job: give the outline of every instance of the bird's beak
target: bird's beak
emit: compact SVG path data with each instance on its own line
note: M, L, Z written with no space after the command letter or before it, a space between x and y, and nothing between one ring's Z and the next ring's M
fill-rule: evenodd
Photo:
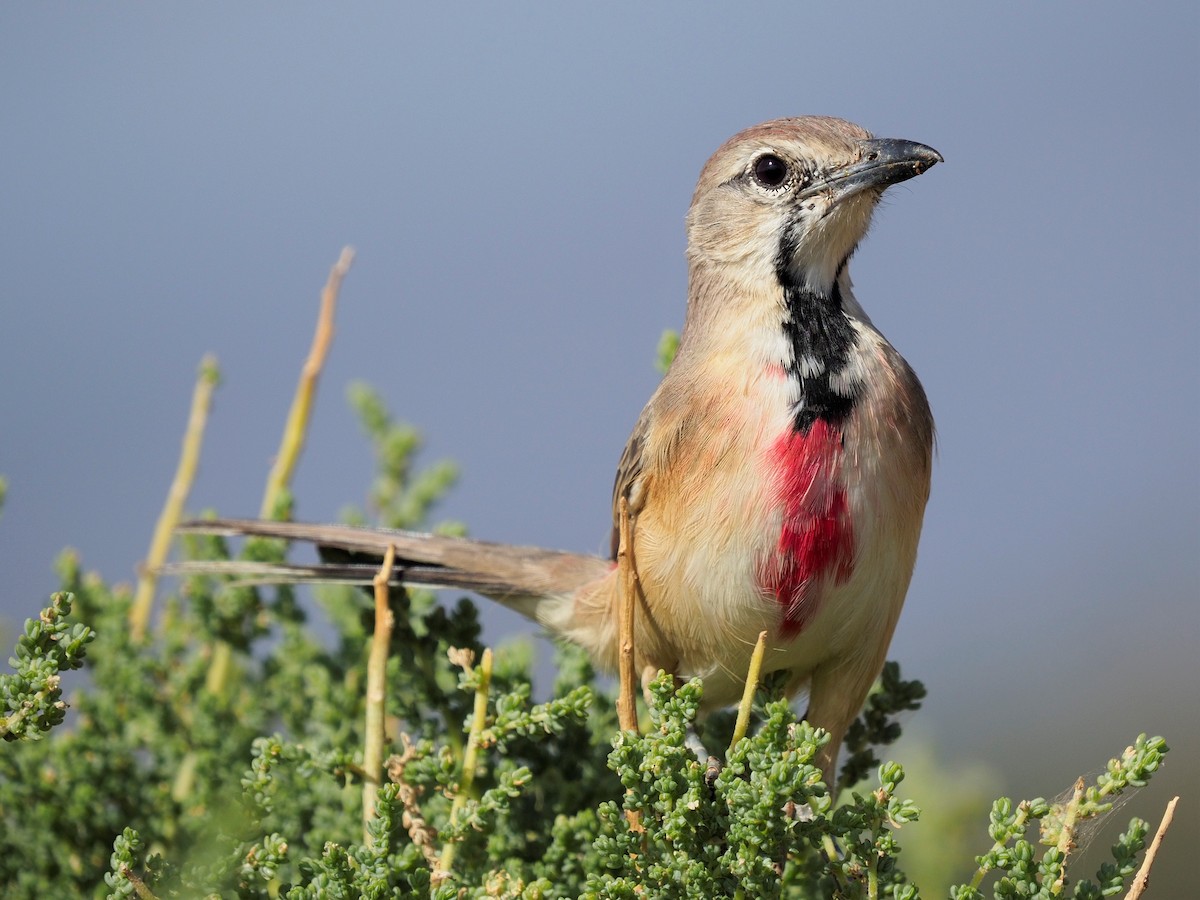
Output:
M895 139L870 139L861 141L862 155L858 161L829 171L824 178L819 178L799 194L798 199L824 194L830 197L833 205L865 190L874 188L881 191L888 186L916 177L943 159L940 153L928 146L910 141Z

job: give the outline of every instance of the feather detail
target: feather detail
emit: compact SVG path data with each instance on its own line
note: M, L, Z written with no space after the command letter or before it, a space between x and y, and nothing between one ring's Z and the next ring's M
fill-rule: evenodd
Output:
M840 584L848 580L853 570L854 534L845 489L840 480L841 429L818 418L807 431L790 431L776 441L770 451L775 472L777 497L783 508L783 519L776 548L760 565L758 583L781 606L780 637L796 637L819 611L823 589L829 582Z

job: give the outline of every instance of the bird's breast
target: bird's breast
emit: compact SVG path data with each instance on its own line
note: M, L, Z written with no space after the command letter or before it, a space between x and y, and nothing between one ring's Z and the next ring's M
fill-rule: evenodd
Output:
M671 449L669 464L656 469L648 503L638 516L636 541L639 570L651 605L692 635L681 642L686 645L721 645L732 634L751 640L762 628L785 640L799 634L820 608L821 585L844 578L852 568L855 549L850 497L842 481L843 450L840 430L821 421L800 432L793 423L798 388L778 365L712 380L713 389L692 395L693 422L703 426L683 429ZM698 659L714 652L712 648L694 654Z
M772 520L778 519L776 539L763 548L756 569L756 582L763 593L778 605L780 638L791 638L800 633L819 610L822 594L827 585L845 582L852 573L855 555L855 534L846 487L842 477L843 433L840 425L818 418L806 429L787 428L765 449L763 465L767 478Z
M650 616L660 623L665 656L677 661L676 672L711 676L744 670L744 659L761 629L770 632L768 668L808 668L849 640L865 618L890 619L898 608L911 572L928 485L931 424L918 383L883 339L867 334L863 358L855 362L867 388L842 420L819 417L800 428L795 411L804 397L792 374L779 365L724 369L692 384L687 403L689 426L677 429L668 451L647 453L651 487L637 519L636 555Z

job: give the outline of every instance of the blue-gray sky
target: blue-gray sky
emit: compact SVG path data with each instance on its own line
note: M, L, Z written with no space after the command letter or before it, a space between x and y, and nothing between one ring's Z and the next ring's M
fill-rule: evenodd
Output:
M908 5L471 5L6 5L0 17L0 471L10 483L0 528L1 613L15 626L56 588L50 561L67 544L112 581L132 577L173 472L198 359L215 351L224 374L191 507L252 514L310 335L320 284L344 243L357 247L309 445L296 480L300 518L327 519L364 495L373 463L343 398L350 380L367 379L428 436L428 455L461 462L463 480L440 513L467 521L476 536L595 551L606 542L612 474L629 429L657 380L651 359L661 329L680 325L685 291L683 217L700 165L730 133L768 117L812 113L842 115L884 136L918 139L942 151L946 164L890 192L852 266L858 298L923 378L939 423L940 451L918 569L891 654L931 687L928 709L914 719L950 758L977 756L1004 770L1030 769L1020 787L1051 795L1143 730L1170 734L1178 746L1161 792L1197 787L1200 611L1199 202L1194 159L1200 143L1200 10L1195 3L986 6L938 2ZM489 638L525 627L515 617L493 616Z

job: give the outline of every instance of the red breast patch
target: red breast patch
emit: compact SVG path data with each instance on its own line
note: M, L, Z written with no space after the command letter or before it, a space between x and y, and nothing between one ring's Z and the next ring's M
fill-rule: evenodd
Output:
M840 480L841 430L817 418L807 432L790 431L775 442L771 449L770 458L776 468L776 492L784 511L781 531L775 551L765 560L758 573L759 585L781 605L780 634L784 637L793 637L799 634L818 611L823 587L831 581L841 583L849 578L853 566L854 536L844 488Z

